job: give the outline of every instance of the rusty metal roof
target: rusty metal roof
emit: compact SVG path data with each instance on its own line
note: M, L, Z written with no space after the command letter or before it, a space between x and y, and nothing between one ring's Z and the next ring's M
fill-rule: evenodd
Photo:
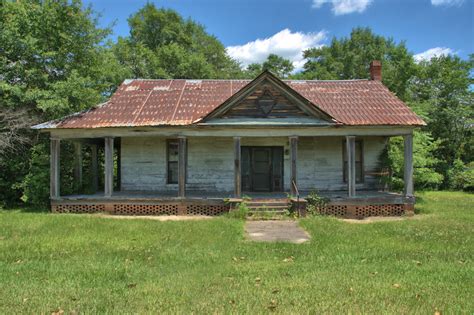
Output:
M210 113L229 98L248 84L251 80L149 80L137 79L124 81L110 99L105 103L86 111L68 116L56 121L49 122L35 126L36 129L69 128L133 127L146 126L177 125L191 125ZM344 125L410 125L417 126L426 124L417 115L383 85L380 81L370 80L309 81L282 80L284 83L308 100L315 106L332 116L335 120Z

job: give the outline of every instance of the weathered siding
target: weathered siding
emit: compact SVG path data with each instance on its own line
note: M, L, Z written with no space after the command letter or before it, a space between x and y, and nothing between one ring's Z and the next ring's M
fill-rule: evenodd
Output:
M192 190L217 191L232 193L234 184L233 161L233 138L205 137L188 138L187 189ZM122 138L121 152L122 156L122 190L177 191L177 185L166 184L166 139L153 137L135 138ZM298 147L297 177L299 190L309 190L313 188L320 190L346 190L346 185L343 181L343 174L342 137L300 137ZM284 146L284 183L285 191L289 191L290 185L290 170L289 143L287 137L263 138L248 138L242 137L241 146ZM366 173L373 173L378 171L379 156L385 145L385 137L367 137L363 138L364 159L364 169ZM374 188L378 183L377 178L371 175L366 175L364 184L357 184L357 189L363 189Z
M299 189L307 191L315 188L319 190L347 190L347 185L343 180L343 144L344 138L340 137L300 137L298 149L297 180ZM382 137L362 137L357 140L363 139L363 165L365 173L373 173L379 171L379 157L385 145L385 139ZM367 175L364 182L356 185L356 189L372 189L377 187L378 182L377 178L372 175Z

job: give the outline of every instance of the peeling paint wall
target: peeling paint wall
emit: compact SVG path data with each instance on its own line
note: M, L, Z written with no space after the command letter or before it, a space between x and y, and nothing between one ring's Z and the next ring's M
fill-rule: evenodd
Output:
M234 170L233 139L229 137L189 137L188 145L187 189L194 190L227 192L232 195L234 187ZM122 138L121 151L122 190L167 191L177 191L177 184L170 185L166 183L166 138L150 137ZM343 152L343 137L300 137L298 147L297 177L299 189L303 191L315 188L319 190L346 190L346 185L343 181ZM242 137L241 146L284 146L284 183L285 191L289 191L290 171L289 143L287 137L261 138ZM373 173L379 170L379 156L385 146L386 137L362 137L364 153L364 168L366 173ZM377 178L372 175L366 175L364 183L357 184L357 189L373 189L379 185Z

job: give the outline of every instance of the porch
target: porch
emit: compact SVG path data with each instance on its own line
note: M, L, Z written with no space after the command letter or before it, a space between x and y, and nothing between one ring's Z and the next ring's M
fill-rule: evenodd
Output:
M157 214L195 214L216 215L227 211L247 197L262 203L278 201L296 209L305 209L305 197L315 188L320 195L328 198L329 202L323 213L341 216L358 217L378 215L399 215L413 212L414 201L412 183L412 134L404 134L405 144L405 190L403 194L384 191L380 178L381 171L376 158L385 146L388 135L331 136L247 137L166 137L161 136L145 137L119 137L62 139L74 143L75 152L74 169L74 182L84 184L82 173L84 150L90 150L92 177L92 193L86 195L80 191L65 195L60 194L59 159L60 139L51 139L51 207L54 212L104 212L135 215ZM261 148L260 153L268 152L268 174L260 172L245 179L249 167L242 156L250 151L244 148ZM249 187L263 188L269 191L249 191ZM100 165L103 169L102 184L99 174ZM277 152L278 158L271 157L272 152ZM357 147L360 151L355 150L358 142L365 142ZM261 185L268 177L268 185ZM170 155L170 150L175 150L175 155ZM251 182L255 176L257 185ZM176 148L170 147L171 142ZM99 191L101 185L104 191Z

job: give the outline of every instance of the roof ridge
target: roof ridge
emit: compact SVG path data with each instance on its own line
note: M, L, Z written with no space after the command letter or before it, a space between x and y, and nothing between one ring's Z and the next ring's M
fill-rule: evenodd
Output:
M190 81L216 81L227 82L246 81L250 82L253 79L153 79L138 78L134 79L126 79L121 83L127 85L135 81ZM286 82L340 82L369 81L374 81L376 80L364 79L343 79L321 80L315 80L293 79L281 79L281 81Z

